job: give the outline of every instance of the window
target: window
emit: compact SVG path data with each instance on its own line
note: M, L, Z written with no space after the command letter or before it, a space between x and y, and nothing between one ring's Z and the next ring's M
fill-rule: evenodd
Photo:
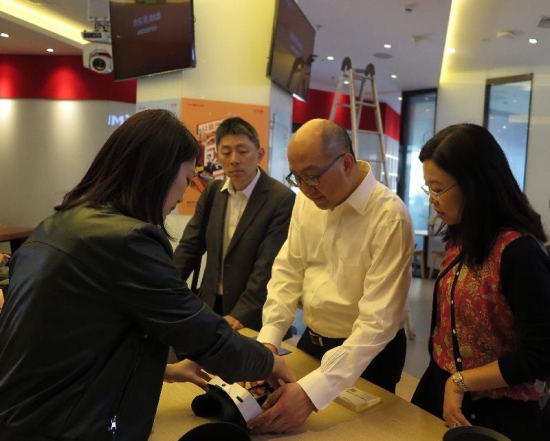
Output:
M525 181L529 120L532 83L532 74L487 80L485 102L484 126L489 130L503 149L506 155L513 173L521 189L523 190Z
M425 184L424 180L422 164L418 158L421 148L434 134L437 91L432 89L426 91L404 92L403 96L401 130L401 177L398 189L398 193L405 202L409 209L415 230L428 230L430 212L429 197L419 188Z

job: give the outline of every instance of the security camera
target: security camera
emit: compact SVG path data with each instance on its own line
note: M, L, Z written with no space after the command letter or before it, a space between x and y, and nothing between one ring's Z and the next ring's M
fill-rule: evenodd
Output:
M93 43L83 46L83 66L97 73L104 74L111 73L113 69L112 56L112 50L110 44Z

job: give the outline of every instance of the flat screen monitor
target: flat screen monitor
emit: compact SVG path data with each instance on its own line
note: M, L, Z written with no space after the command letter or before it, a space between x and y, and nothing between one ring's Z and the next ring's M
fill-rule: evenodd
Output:
M192 67L196 65L194 38L193 0L110 0L109 5L112 44L114 76L115 80L121 80Z
M314 59L314 45L316 31L294 0L278 0L276 7L270 55L267 71L267 75L274 83L303 100L307 100L310 80L311 66Z

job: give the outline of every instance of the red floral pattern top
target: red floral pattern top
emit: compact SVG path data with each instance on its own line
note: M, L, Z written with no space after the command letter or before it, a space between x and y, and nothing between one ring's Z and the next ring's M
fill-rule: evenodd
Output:
M487 261L481 269L472 269L464 264L460 270L454 292L453 300L456 330L451 329L451 294L453 282L460 265L458 263L438 280L436 291L437 299L437 309L436 322L432 336L433 352L432 356L440 368L452 373L457 370L456 362L462 362L462 370L483 366L515 350L519 342L519 334L515 325L514 316L502 291L500 283L500 266L502 253L505 247L521 236L520 232L508 230L500 234ZM523 383L514 386L471 393L473 399L485 397L495 398L508 397L520 400L538 400L543 394L531 383ZM442 272L454 261L460 252L459 247L449 247L441 264ZM452 332L456 332L460 354L454 354Z

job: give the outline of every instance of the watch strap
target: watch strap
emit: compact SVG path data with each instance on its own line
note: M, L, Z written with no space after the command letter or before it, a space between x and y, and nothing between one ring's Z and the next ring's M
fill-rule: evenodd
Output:
M459 387L464 393L468 392L468 388L465 384L462 374L459 370L452 375L452 381L459 386Z

